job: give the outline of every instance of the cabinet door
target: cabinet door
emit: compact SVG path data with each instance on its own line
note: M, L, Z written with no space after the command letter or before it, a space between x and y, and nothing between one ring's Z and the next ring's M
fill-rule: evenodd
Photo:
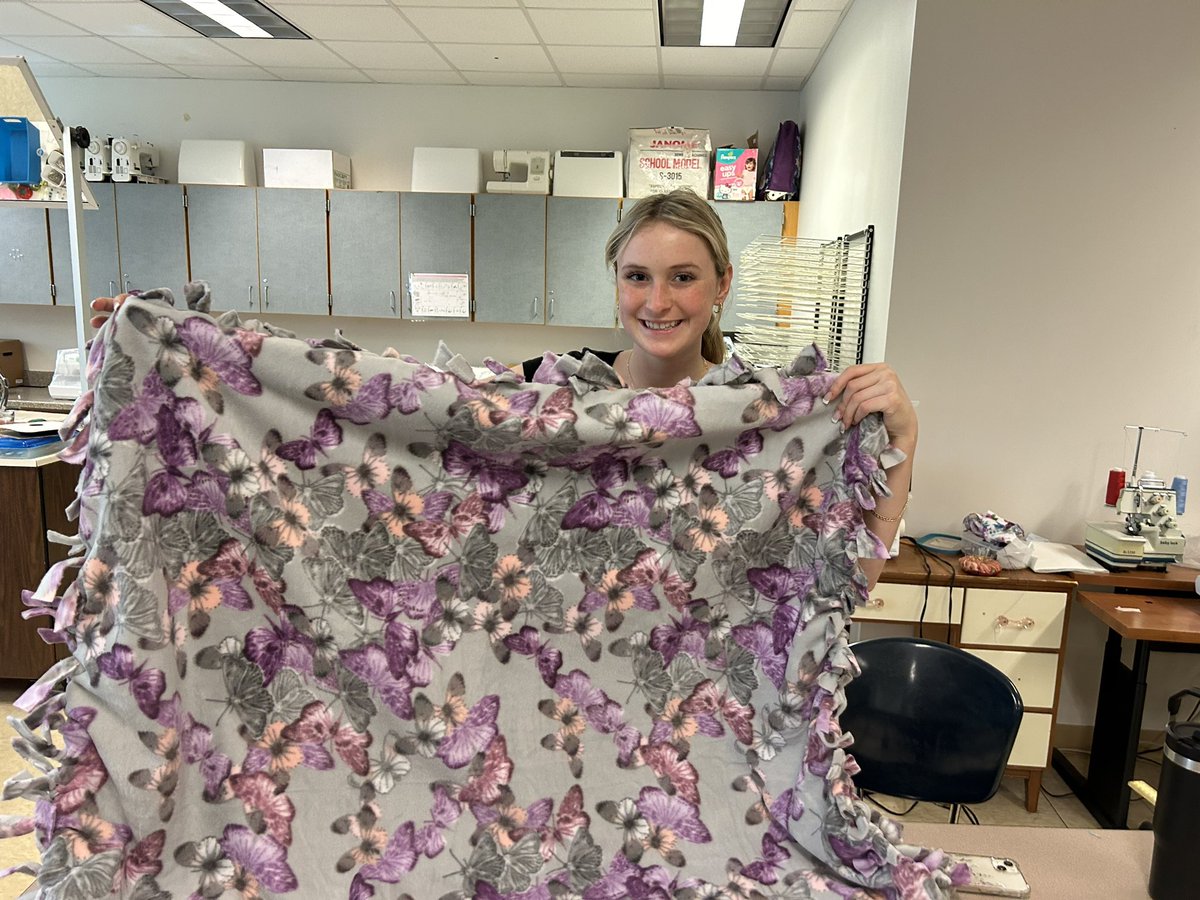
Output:
M189 186L187 190L190 266L193 280L207 281L211 289L213 310L238 310L244 312L258 312L260 295L258 265L256 191L253 187Z
M411 318L411 298L408 281L413 274L471 275L471 196L462 194L404 192L400 196L400 260L403 291L403 314Z
M302 313L327 315L329 310L326 195L324 190L281 188L258 188L259 265L264 312Z
M605 267L604 246L618 220L620 201L616 199L550 197L548 201L546 257L547 323L557 325L611 327L615 325L616 288L613 277Z
M182 186L170 184L159 185L125 183L115 185L118 241L122 290L168 287L179 297L188 278L185 219Z
M544 324L544 296L546 268L546 196L478 195L476 199L475 236L475 321Z
M85 304L97 296L114 296L120 289L120 269L118 251L114 185L110 183L91 183L90 187L99 209L82 211L84 256L86 264L86 282L83 294ZM70 254L69 225L66 210L50 210L50 222L53 277L55 288L55 304L61 306L74 306L74 283Z
M736 309L739 280L738 273L742 251L757 238L763 235L777 237L782 234L785 203L761 201L757 202L714 202L710 203L719 215L725 228L734 270L734 277L730 292L723 309L721 321L724 329L733 330L737 323Z
M400 264L399 257L400 233L399 194L392 192L366 192L332 191L330 195L329 227L331 307L334 315L398 316L398 294L400 286Z
M50 305L52 301L49 246L47 232L46 210L41 208L0 207L0 303Z
M0 678L36 680L55 662L54 650L39 637L36 629L42 622L22 620L20 592L38 583L47 568L44 515L39 468L0 466L0 533L4 538L0 543ZM40 209L42 226L45 232L45 210ZM22 213L36 211L20 209ZM7 217L0 214L0 221Z

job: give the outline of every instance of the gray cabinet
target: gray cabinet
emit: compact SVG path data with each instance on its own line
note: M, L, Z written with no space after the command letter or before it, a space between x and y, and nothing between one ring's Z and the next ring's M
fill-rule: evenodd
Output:
M739 279L738 274L741 253L753 240L764 235L779 237L783 231L785 202L714 202L710 204L719 215L725 228L734 270L734 277L730 292L723 309L721 320L723 328L731 330L737 326L736 305Z
M334 315L380 316L394 317L398 315L400 283L400 213L399 194L392 192L369 192L331 191L329 197L329 235L331 308Z
M50 259L46 210L42 208L27 208L0 207L0 303L14 303L36 305L50 305L52 301Z
M258 212L259 270L264 313L290 313L329 314L326 195L325 190L280 188L257 188Z
M118 252L114 185L110 183L91 183L89 186L99 208L95 210L82 209L84 257L86 268L83 295L85 305L97 296L113 296L120 290L120 270ZM68 214L65 210L49 210L53 276L56 306L74 306L74 281L71 263Z
M122 290L168 287L181 296L183 286L188 280L185 219L182 186L173 184L158 185L128 183L115 185L118 241Z
M471 195L460 194L403 192L400 196L400 268L403 291L403 314L411 318L411 296L409 290L409 279L414 274L472 275L471 244Z
M256 194L255 188L212 186L188 186L187 191L189 248L192 279L207 281L211 289L213 310L234 310L257 313L260 307Z
M616 321L616 289L613 274L604 266L604 246L618 220L620 201L616 199L550 197L548 201L546 233L546 323L554 325L613 327Z
M546 196L496 195L476 196L474 297L476 321L542 324L545 320L546 238Z

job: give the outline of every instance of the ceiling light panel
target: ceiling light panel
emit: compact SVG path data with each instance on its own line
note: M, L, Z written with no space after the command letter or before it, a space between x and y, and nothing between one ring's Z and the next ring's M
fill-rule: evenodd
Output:
M745 0L736 40L731 46L746 47L774 47L788 9L790 0ZM659 0L662 46L696 47L701 45L701 27L703 16L704 0Z
M255 0L190 0L141 0L146 4L162 12L204 36L212 38L236 38L309 40L308 36L268 8Z

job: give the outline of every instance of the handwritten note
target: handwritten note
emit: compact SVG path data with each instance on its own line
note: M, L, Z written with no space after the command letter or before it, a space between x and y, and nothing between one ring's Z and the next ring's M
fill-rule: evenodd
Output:
M414 273L409 276L410 306L411 318L469 318L470 313L469 283L467 274L420 274Z

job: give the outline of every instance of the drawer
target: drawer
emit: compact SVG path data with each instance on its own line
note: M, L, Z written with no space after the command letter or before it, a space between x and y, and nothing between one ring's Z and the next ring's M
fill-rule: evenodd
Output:
M1045 768L1049 761L1049 757L1052 716L1047 713L1031 713L1025 712L1014 746L1007 765L1038 768Z
M1061 644L1067 599L1065 593L1012 591L970 588L967 592L962 621L961 642L1002 648L1013 647L1031 647L1058 649Z
M1016 687L1026 708L1033 707L1049 709L1053 708L1059 656L1057 654L1000 650L969 649L970 653L994 666L1006 675Z
M925 587L920 585L886 584L880 583L872 590L865 604L860 604L853 614L853 619L907 622L921 622L921 611L925 601ZM933 586L928 588L928 601L924 621L929 623L948 624L950 611L949 606L950 588ZM956 623L961 617L963 589L954 589L954 617Z

